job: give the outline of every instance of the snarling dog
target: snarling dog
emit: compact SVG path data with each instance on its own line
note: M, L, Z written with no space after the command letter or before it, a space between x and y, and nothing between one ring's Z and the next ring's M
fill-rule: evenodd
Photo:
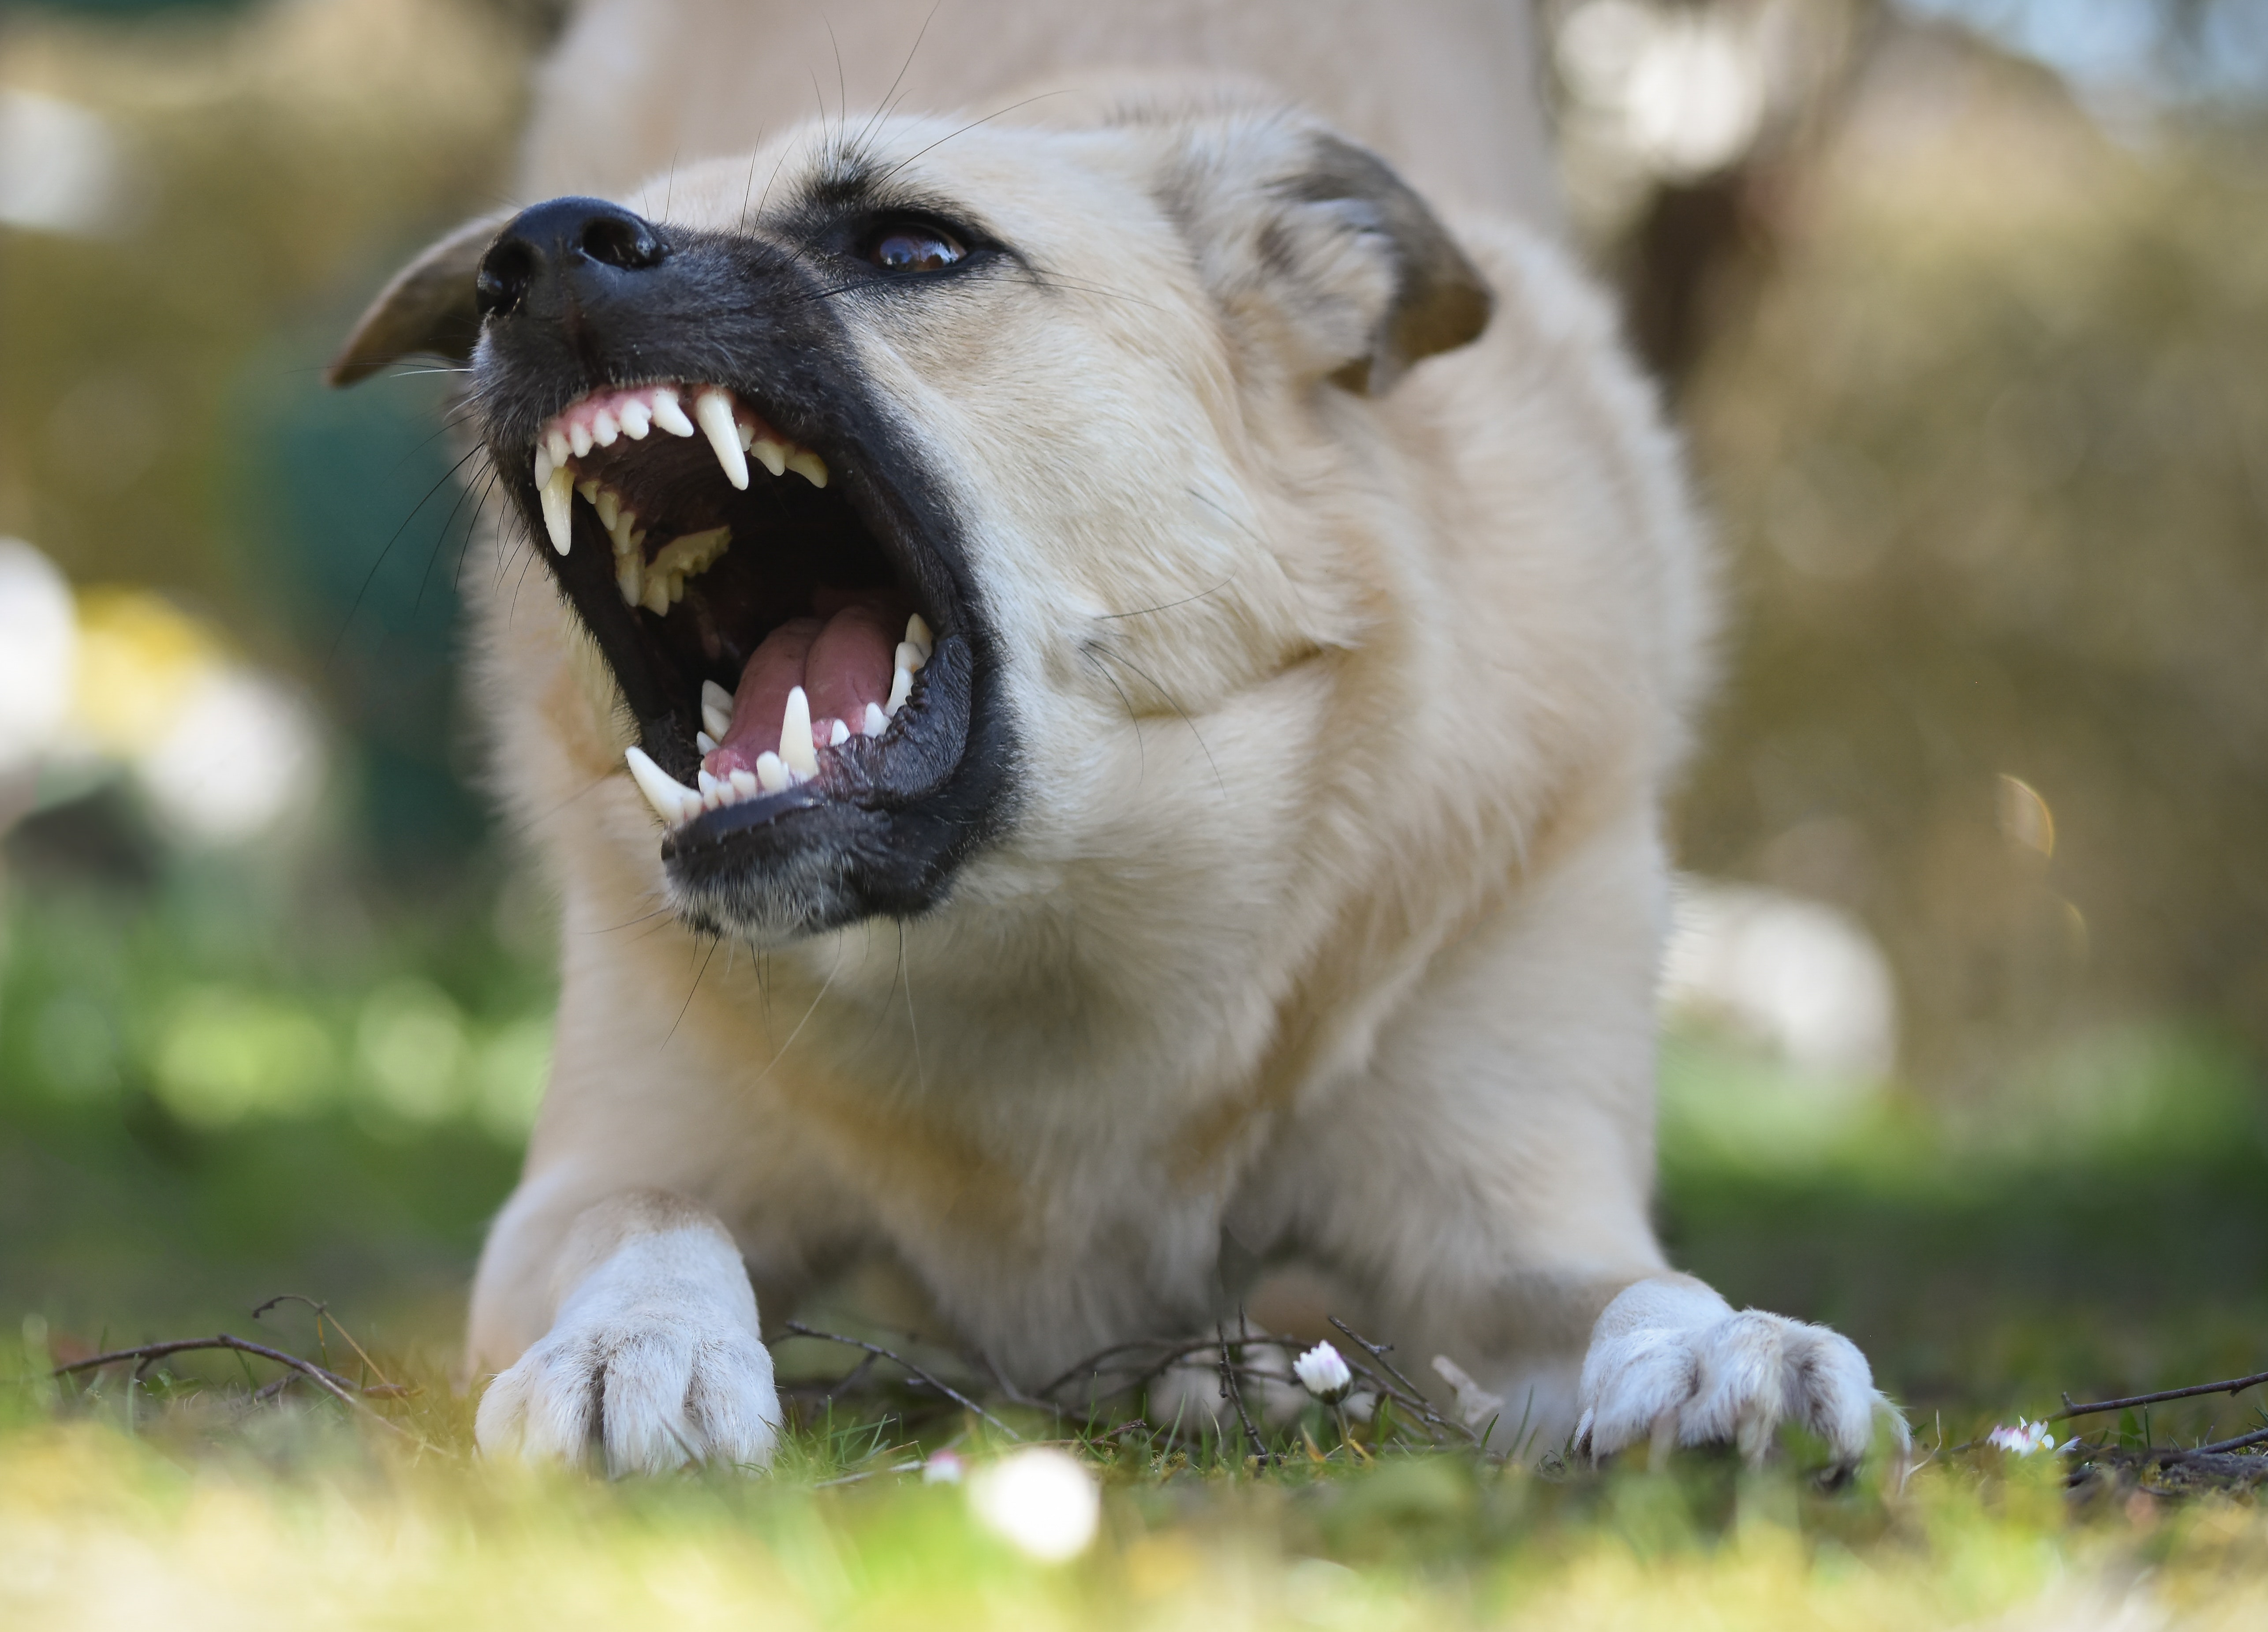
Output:
M908 1269L963 1343L1027 1387L1116 1340L1211 1330L1239 1295L1224 1261L1318 1263L1406 1354L1449 1355L1554 1445L1737 1440L1753 1455L1791 1418L1853 1463L1887 1413L1858 1350L1825 1329L1729 1305L1666 1264L1649 1224L1655 982L1666 890L1657 811L1705 667L1707 573L1675 454L1598 299L1554 247L1511 222L1440 218L1380 159L1307 115L1233 92L1150 93L983 122L900 116L790 131L751 156L681 168L618 202L563 197L447 238L388 288L348 347L342 379L418 350L468 361L468 411L512 508L481 613L480 674L503 794L539 842L564 907L557 1057L523 1179L487 1242L471 1311L482 1448L658 1469L693 1458L765 1464L780 1416L759 1320L861 1254Z

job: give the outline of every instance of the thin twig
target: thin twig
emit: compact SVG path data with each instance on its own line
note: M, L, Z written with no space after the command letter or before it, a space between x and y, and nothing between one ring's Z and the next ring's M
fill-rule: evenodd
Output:
M785 1333L858 1348L873 1356L887 1360L903 1368L907 1372L1019 1442L1022 1436L974 1400L902 1356L887 1349L858 1339L813 1328L798 1322L784 1322L783 1329Z
M1233 1404L1243 1432L1259 1467L1263 1469L1270 1466L1272 1459L1262 1441L1249 1416L1237 1376L1237 1367L1232 1359L1232 1347L1225 1333L1225 1326L1217 1324L1216 1332L1219 1341L1219 1368L1221 1375L1223 1393ZM1248 1340L1240 1339L1239 1347Z
M195 1351L228 1350L258 1356L286 1367L309 1378L344 1404L399 1436L416 1443L416 1436L377 1413L350 1392L355 1385L325 1368L285 1352L222 1333L208 1338L170 1340L109 1352L54 1368L49 1375L58 1377L130 1361L137 1362L136 1377L142 1366L173 1354Z
M328 1303L297 1294L285 1293L273 1296L251 1311L253 1319L259 1319L269 1311L285 1301L294 1301L306 1304L314 1311L319 1338L322 1323L327 1318L377 1378L380 1386L388 1391L398 1391L401 1386L392 1382L352 1335L328 1309Z
M2232 1394L2268 1381L2268 1370L2247 1377L2084 1404L2073 1403L2066 1392L2063 1396L2066 1409L2042 1420L2051 1422L2089 1414L2095 1414L2191 1397L2224 1393Z

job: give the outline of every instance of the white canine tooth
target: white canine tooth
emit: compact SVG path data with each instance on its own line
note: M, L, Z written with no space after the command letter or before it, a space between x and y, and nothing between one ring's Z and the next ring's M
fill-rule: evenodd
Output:
M547 447L539 443L534 453L534 480L539 490L547 484L554 465Z
M895 668L889 698L884 708L885 715L893 718L903 707L909 696L913 677L912 672L902 667Z
M730 784L716 777L704 767L698 771L697 775L700 794L704 808L713 809L726 802Z
M563 463L556 466L541 493L541 506L547 532L556 552L563 558L570 553L572 535L572 473L569 467Z
M578 420L567 426L567 436L575 456L578 458L587 455L593 445L593 439L589 425L585 421Z
M916 613L909 617L905 633L905 640L919 648L926 660L934 651L934 636L930 627L919 614Z
M791 689L784 713L779 753L798 782L809 780L818 771L807 696L800 685Z
M909 672L918 672L926 663L928 654L924 648L909 640L901 643L895 648L894 661L896 668Z
M888 718L879 705L870 702L865 705L861 727L862 735L870 737L880 736L887 728Z
M794 779L780 756L774 752L767 751L759 755L755 767L755 775L761 787L764 792L777 793L793 786Z
M714 681L703 680L701 695L701 711L704 724L711 735L721 741L728 735L734 701L733 694Z
M690 438L696 433L695 425L684 414L676 393L668 388L656 388L652 395L651 416L653 423L669 433L682 438Z
M635 555L618 555L616 573L618 587L627 605L635 608L642 603L644 590L642 558Z
M644 401L634 399L624 402L618 411L622 430L633 439L643 439L652 427L653 413Z
M555 426L549 432L545 445L552 463L555 467L565 464L570 455L570 443L566 433Z
M718 745L717 740L705 730L696 731L696 747L704 757L709 754L714 752Z
M816 488L823 488L828 484L828 468L819 455L806 449L799 449L788 456L785 462L786 468L802 476Z
M613 490L601 488L595 491L595 495L591 499L602 526L611 534L615 532L621 508L619 496Z
M603 409L593 415L591 424L591 431L594 442L601 447L611 447L617 439L620 430L619 422L612 412Z
M756 775L747 769L735 769L730 775L729 780L737 795L744 800L754 796L762 789Z
M753 438L749 450L774 477L782 476L787 467L787 449L784 445L770 438Z
M702 794L676 781L659 767L641 748L633 746L625 750L626 762L639 789L663 820L673 825L698 812L703 807Z
M666 616L671 603L668 593L666 574L654 572L646 575L640 603L647 609L659 616Z
M746 490L749 477L747 461L742 450L731 399L722 391L712 388L701 393L694 402L694 417L707 438L728 480L736 489Z
M848 741L850 734L845 722L838 718L830 721L829 747L839 747Z

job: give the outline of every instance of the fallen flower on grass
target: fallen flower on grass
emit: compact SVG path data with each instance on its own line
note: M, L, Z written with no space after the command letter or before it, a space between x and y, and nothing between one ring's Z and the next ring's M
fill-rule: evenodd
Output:
M1997 1426L1986 1436L1986 1443L1994 1447L2019 1455L2029 1455L2057 1449L2057 1442L2043 1422L2029 1422L2021 1416L2014 1427Z
M1352 1374L1343 1357L1332 1344L1326 1340L1298 1356L1293 1364L1294 1374L1307 1391L1327 1404L1336 1404L1345 1399L1352 1385Z
M1045 1562L1064 1562L1084 1551L1094 1537L1100 1518L1100 1494L1093 1476L1079 1460L1060 1450L1035 1445L1020 1450L973 1474L968 1481L969 1502L978 1521L1031 1557Z
M922 1476L924 1483L943 1483L958 1484L962 1482L967 1466L964 1458L950 1449L942 1449L932 1455L923 1465Z

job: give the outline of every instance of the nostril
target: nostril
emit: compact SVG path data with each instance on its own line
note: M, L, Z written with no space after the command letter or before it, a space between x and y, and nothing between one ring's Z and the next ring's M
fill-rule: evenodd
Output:
M475 306L482 317L504 315L517 306L527 290L536 270L534 251L525 240L508 237L490 248L482 260L475 277Z
M594 216L584 227L579 247L591 259L623 270L639 270L655 265L666 255L666 247L651 225L627 211Z

